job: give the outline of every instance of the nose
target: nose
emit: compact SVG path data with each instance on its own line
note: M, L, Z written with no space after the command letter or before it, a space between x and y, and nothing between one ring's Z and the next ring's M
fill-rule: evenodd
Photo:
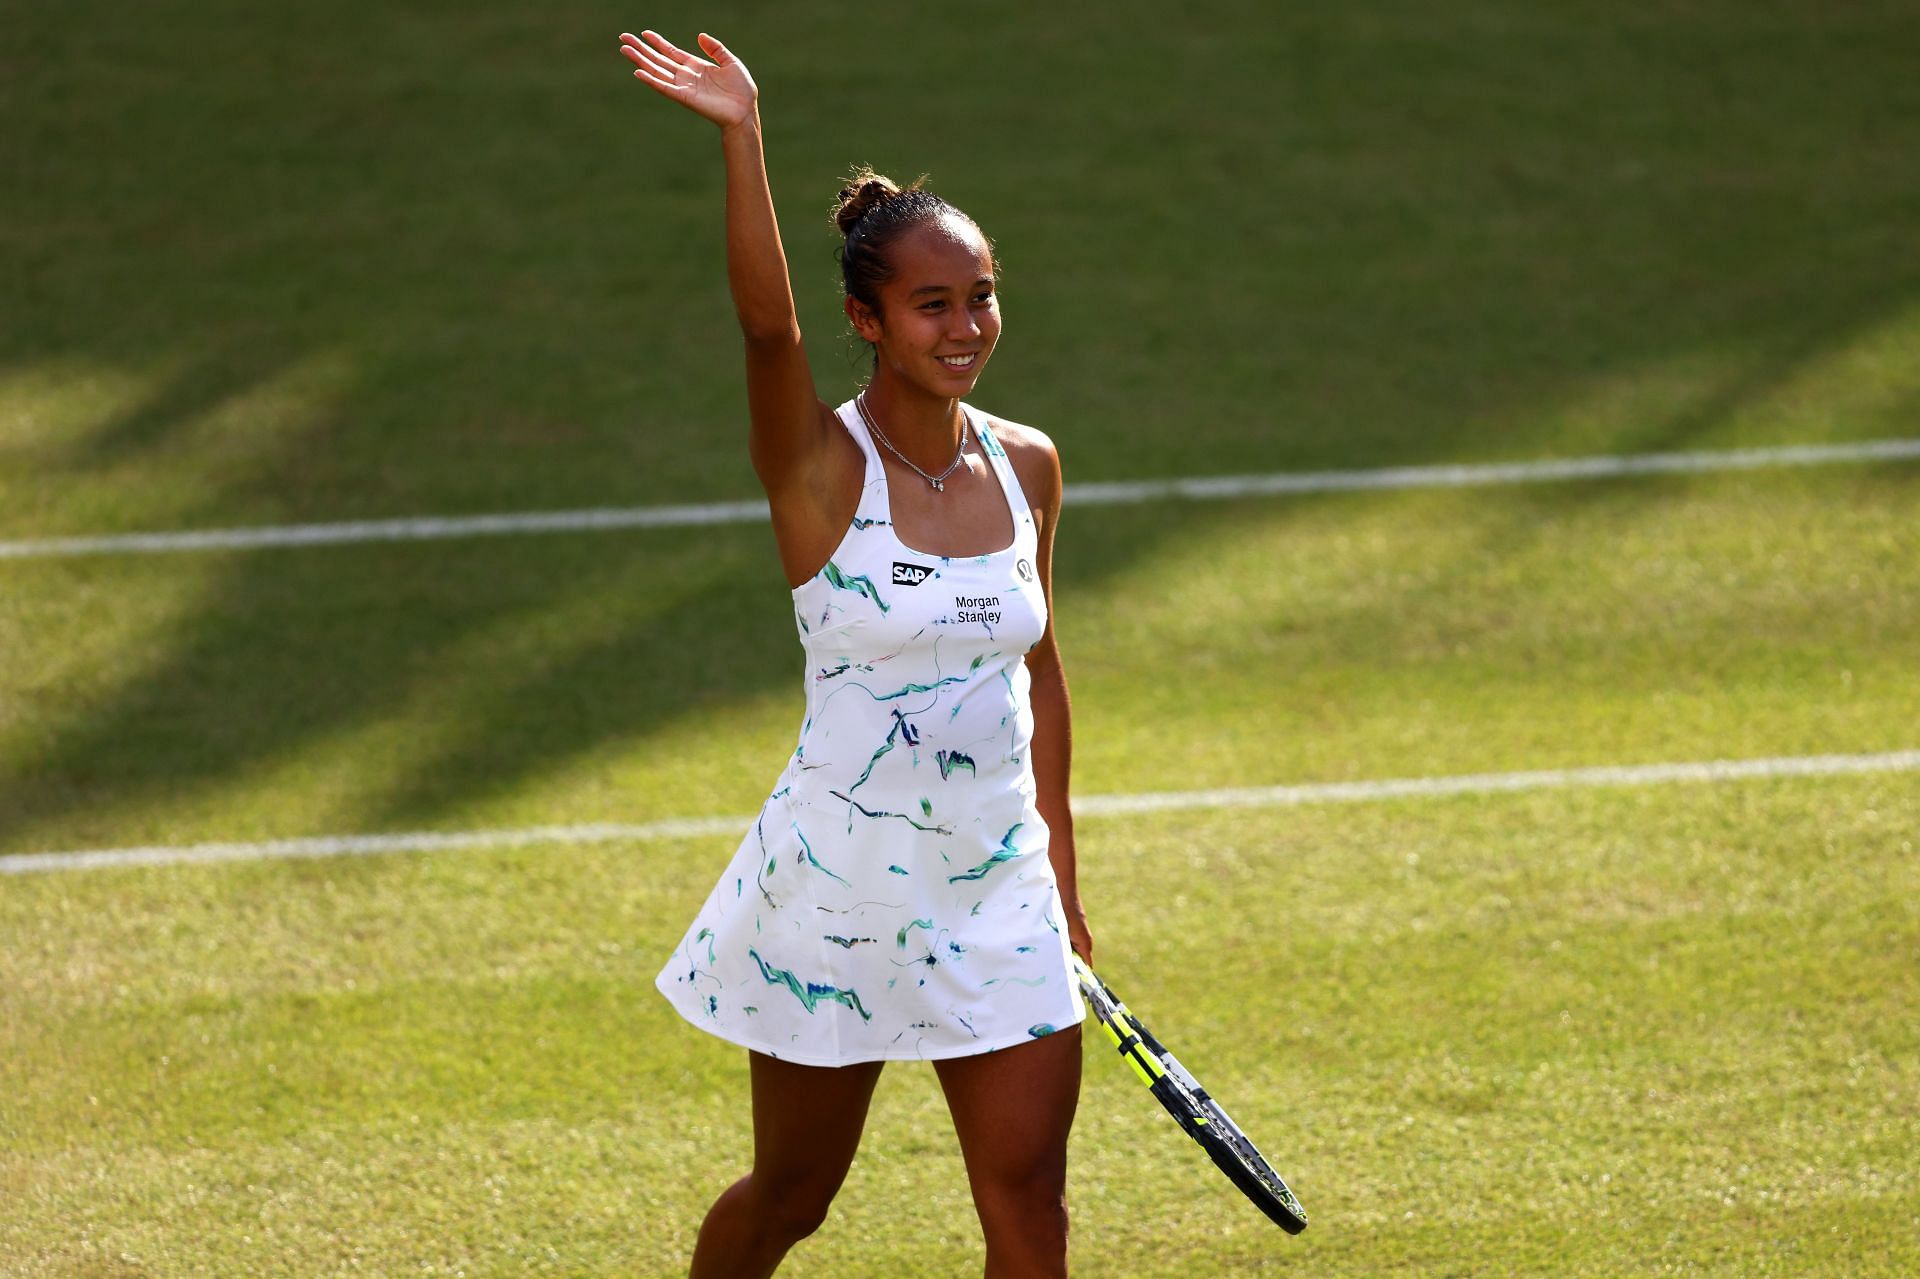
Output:
M970 307L956 307L949 310L948 338L959 340L970 340L979 336L982 330L978 320Z

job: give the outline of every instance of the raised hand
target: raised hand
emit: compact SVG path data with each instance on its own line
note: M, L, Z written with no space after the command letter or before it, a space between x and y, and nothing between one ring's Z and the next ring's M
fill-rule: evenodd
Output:
M665 97L675 100L724 129L752 118L758 91L745 65L713 37L702 32L697 39L711 61L680 49L650 29L639 38L629 33L621 33L621 52L637 66L634 75Z

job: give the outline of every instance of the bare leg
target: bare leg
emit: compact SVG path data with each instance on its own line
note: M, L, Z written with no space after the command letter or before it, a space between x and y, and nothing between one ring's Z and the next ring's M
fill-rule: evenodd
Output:
M749 1052L755 1151L752 1171L721 1194L702 1223L691 1265L690 1279L767 1279L791 1247L819 1227L852 1162L883 1063L875 1062L835 1068L804 1066Z
M985 1279L1066 1279L1068 1218L1065 1197L1067 1141L1077 1104L1081 1073L1081 1036L1076 1026L1008 1049L934 1063L957 1130L986 1244Z

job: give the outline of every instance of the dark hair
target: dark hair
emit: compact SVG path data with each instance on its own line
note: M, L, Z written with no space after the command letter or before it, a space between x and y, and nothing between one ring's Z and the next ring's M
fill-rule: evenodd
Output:
M833 223L845 239L838 253L845 293L879 313L878 289L894 275L887 251L903 231L950 214L979 229L972 219L945 200L922 187L926 174L904 189L869 166L862 166L845 181L831 215Z

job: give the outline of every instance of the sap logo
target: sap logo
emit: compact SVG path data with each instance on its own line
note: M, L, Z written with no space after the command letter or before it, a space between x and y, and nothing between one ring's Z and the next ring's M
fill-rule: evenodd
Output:
M895 561L892 567L892 584L903 585L911 586L920 584L933 574L935 570L930 566Z

